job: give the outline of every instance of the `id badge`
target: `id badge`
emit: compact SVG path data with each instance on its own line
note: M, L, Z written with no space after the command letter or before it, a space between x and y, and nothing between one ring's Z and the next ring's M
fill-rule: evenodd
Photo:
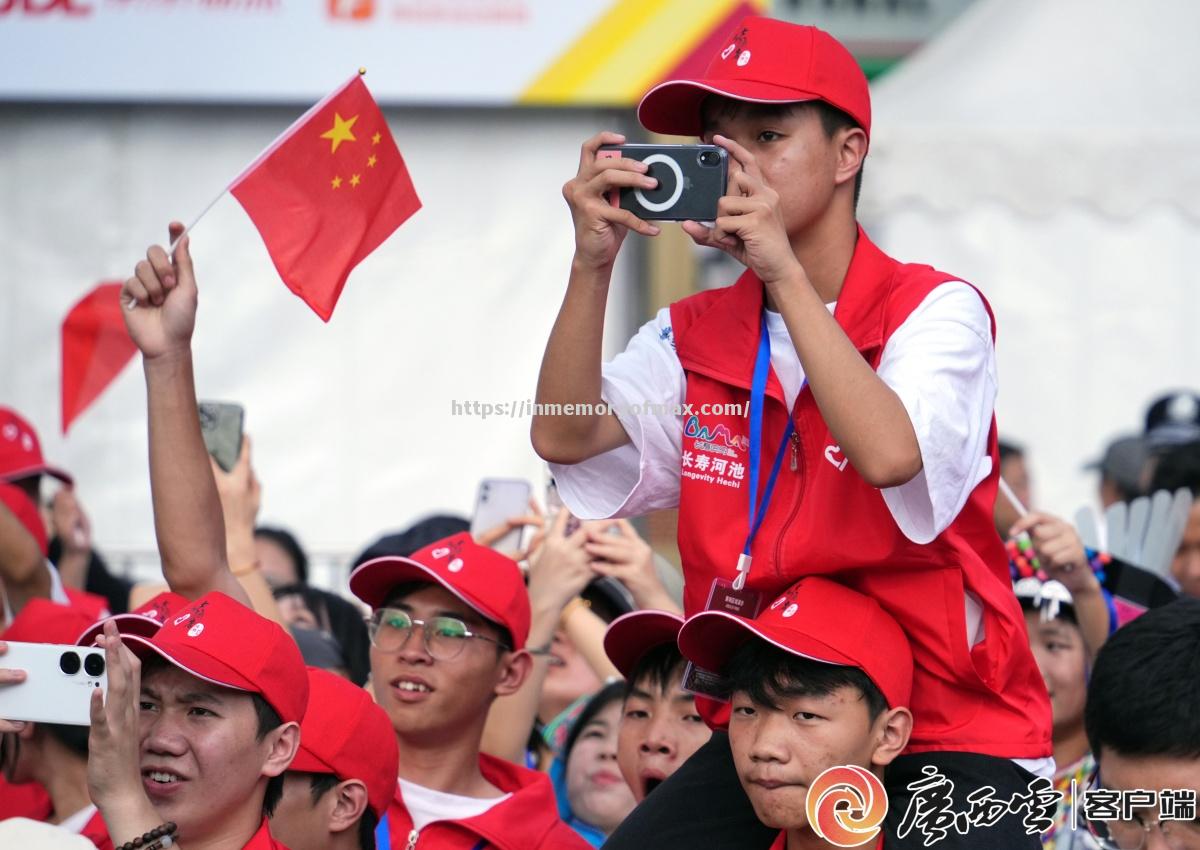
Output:
M725 579L715 579L712 584L705 610L722 611L748 619L755 619L762 608L762 598L760 592L744 588L740 590L734 588L733 582ZM729 679L716 672L702 668L689 661L684 669L683 688L691 693L725 703L729 702L732 694L732 686Z

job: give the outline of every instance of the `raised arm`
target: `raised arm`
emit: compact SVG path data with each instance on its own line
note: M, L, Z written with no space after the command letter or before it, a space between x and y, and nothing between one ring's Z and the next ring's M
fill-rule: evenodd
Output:
M604 131L583 144L578 173L562 189L574 222L576 245L566 293L544 354L535 397L544 412L546 405L599 405L601 401L601 364L604 315L613 266L626 233L631 229L648 236L658 235L659 228L607 203L607 191L624 186L652 187L656 182L646 176L647 167L638 161L624 158L596 159L601 145L624 143L624 135ZM567 464L579 462L625 444L630 439L614 414L559 415L544 413L533 417L531 436L535 451L545 460Z
M178 244L172 260L161 246L152 246L122 288L122 303L137 302L123 313L131 336L142 353L147 390L150 468L156 534L165 578L172 590L191 599L217 589L250 606L250 599L229 570L222 508L201 433L195 392L191 346L198 296L187 236ZM182 232L182 225L173 221L168 231L172 240Z

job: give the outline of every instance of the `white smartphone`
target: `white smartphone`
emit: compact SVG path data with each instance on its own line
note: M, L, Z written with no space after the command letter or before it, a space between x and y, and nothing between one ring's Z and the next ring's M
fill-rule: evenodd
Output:
M0 657L0 666L26 671L26 680L18 684L0 686L0 718L35 722L90 726L90 703L92 691L98 689L106 695L107 681L104 649L66 645L7 642L8 651Z
M471 526L471 533L475 535L501 524L510 518L527 514L532 491L531 483L518 479L485 478L480 483ZM523 528L515 528L491 545L493 549L511 554L520 550L523 533Z

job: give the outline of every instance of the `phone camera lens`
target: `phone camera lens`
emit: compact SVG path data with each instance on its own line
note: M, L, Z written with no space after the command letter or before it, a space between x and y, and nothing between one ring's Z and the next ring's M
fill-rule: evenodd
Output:
M91 654L86 656L83 663L83 667L88 676L97 677L103 674L105 670L105 661L104 657L98 654Z
M698 159L701 166L706 167L714 167L718 165L720 161L720 156L716 151L710 150L705 150L700 152Z
M81 667L81 660L77 653L68 651L63 653L60 658L59 665L62 672L68 675L74 675L78 673Z

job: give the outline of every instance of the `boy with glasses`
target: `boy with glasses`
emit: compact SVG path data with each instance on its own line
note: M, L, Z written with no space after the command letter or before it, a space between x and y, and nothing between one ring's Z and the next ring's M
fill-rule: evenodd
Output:
M496 697L516 693L530 672L533 660L525 648L531 617L528 595L517 563L460 533L425 547L408 558L385 557L366 562L351 574L350 589L374 609L370 621L372 683L377 703L388 713L399 744L399 779L396 795L375 833L381 850L533 850L537 848L586 848L586 844L558 818L552 786L546 776L481 753L480 744L490 705Z

